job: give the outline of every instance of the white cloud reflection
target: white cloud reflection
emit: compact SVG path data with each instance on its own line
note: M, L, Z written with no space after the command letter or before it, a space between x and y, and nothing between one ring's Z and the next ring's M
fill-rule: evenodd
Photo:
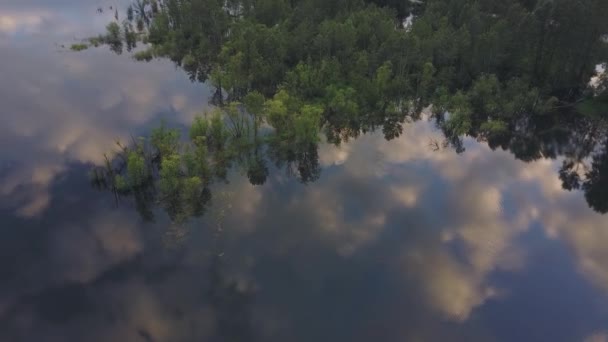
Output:
M608 333L602 332L598 332L596 333L595 333L586 338L583 342L608 342Z
M42 26L43 22L49 19L50 14L43 12L41 13L0 13L0 34L4 34L13 35L19 32L29 33L34 32L38 32Z
M193 96L207 91L203 85L192 85L184 74L176 72L170 63L136 63L125 56L116 58L103 48L81 53L48 51L46 46L40 47L16 44L0 50L0 59L12 61L11 67L0 70L0 100L3 104L3 123L0 127L3 142L0 155L11 164L7 176L0 179L0 195L8 201L15 196L28 197L17 210L23 216L35 216L41 214L52 199L47 189L51 181L62 173L69 162L90 163L102 162L103 154L112 151L116 140L129 141L131 136L139 133L132 128L159 121L159 116L171 115L174 120L183 123L189 122L196 112L204 109L206 96Z
M580 193L569 193L563 190L557 173L561 160L543 160L527 164L517 160L506 151L491 151L487 146L467 141L467 151L462 155L457 155L452 151L433 151L427 142L442 139L441 134L432 128L432 124L423 122L406 127L404 134L398 140L387 142L379 134L365 137L341 147L326 147L331 152L321 151L324 165L343 165L346 171L356 177L373 177L380 182L388 177L390 191L378 189L394 199L385 204L385 215L391 211L395 203L401 203L403 207L426 211L426 216L446 215L446 219L428 225L425 229L434 230L432 237L404 247L402 263L410 281L418 281L429 305L446 317L461 322L467 320L475 308L500 295L508 296L508 289L502 289L491 283L491 276L497 271L516 272L525 268L527 252L516 239L538 222L542 223L548 236L565 240L576 256L581 272L595 284L608 290L608 255L604 247L608 245L608 218L594 213L586 204ZM340 213L339 206L326 206L326 199L338 190L331 186L321 187L315 199L320 205L319 212L325 212L325 220L335 232L340 226L346 232L354 231L334 217ZM428 185L402 175L421 172L411 165L424 165L427 179L439 176L444 181L443 190L430 198ZM368 234L357 233L370 239L388 228L383 225L363 224ZM367 217L374 218L384 214L371 211ZM433 205L437 205L437 211L433 212ZM343 239L335 239L340 245Z

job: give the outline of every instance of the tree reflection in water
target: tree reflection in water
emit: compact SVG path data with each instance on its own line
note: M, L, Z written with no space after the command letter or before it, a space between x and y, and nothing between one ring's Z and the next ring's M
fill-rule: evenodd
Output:
M259 0L136 0L127 8L126 19L109 22L105 34L84 40L76 49L105 45L118 54L135 49L140 42L145 46L132 55L136 60L169 59L196 81L207 82L214 87L213 101L220 109L208 117L192 123L189 142L183 142L178 131L161 127L147 139L135 141L102 169L94 172L95 185L112 190L117 196L132 195L143 218L153 219L152 204L162 206L174 222L203 214L211 198L211 183L226 180L228 169L241 168L254 186L263 184L269 174L268 163L282 167L305 183L316 181L320 174L317 149L319 132L323 132L328 142L336 144L380 128L388 140L401 136L404 122L420 120L423 109L432 106L433 117L445 136L444 145L453 147L458 154L465 151L462 137L469 136L488 143L489 147L509 150L521 161L566 157L560 175L567 190L582 188L591 207L604 214L608 209L602 187L606 177L606 111L608 107L608 75L595 73L597 65L608 62L606 1L586 0L577 5L569 1L517 1L501 2L466 0L451 1L441 0L407 4L375 0L352 1L308 0L271 2ZM415 17L410 26L400 24L410 14ZM595 86L589 86L589 79L596 76ZM260 134L262 124L272 127Z

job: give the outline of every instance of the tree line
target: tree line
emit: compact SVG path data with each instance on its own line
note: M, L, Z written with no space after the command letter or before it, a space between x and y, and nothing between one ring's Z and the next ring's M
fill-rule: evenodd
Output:
M436 114L446 116L446 126L455 135L474 133L489 135L501 132L521 116L546 113L562 106L573 106L587 99L586 107L598 108L607 96L605 77L599 92L589 90L588 83L597 65L608 62L608 2L600 0L430 0L423 2L375 0L136 0L127 10L123 22L115 21L109 24L106 34L88 40L93 45L106 44L119 53L125 48L130 51L141 41L147 44L133 55L137 59L169 58L186 71L192 80L207 81L216 86L219 101L241 101L249 92L257 91L270 101L281 92L305 105L317 106L322 109L322 123L338 137L346 132L366 131L400 116L413 115L432 103ZM374 126L365 128L358 123L361 116L374 116ZM398 128L388 126L388 136L398 134ZM410 25L405 25L405 18L410 15L415 18Z
M137 0L127 8L123 21L117 19L108 25L106 33L86 40L72 49L83 50L83 45L108 45L113 52L120 53L125 49L141 62L166 57L185 71L193 81L210 82L216 89L214 100L222 114L207 120L194 122L192 128L205 131L203 144L195 135L186 151L173 137L171 148L151 142L156 158L125 156L126 169L143 169L136 164L146 164L149 171L141 175L161 180L169 174L189 175L191 167L201 180L186 179L177 183L161 182L162 198L171 198L169 188L204 189L212 177L222 177L231 163L241 159L253 184L262 184L267 173L266 158L296 166L296 172L303 181L313 181L319 174L316 145L321 130L331 143L337 143L380 128L387 139L399 137L404 120L419 118L423 109L432 108L434 118L446 137L446 143L463 152L461 137L467 135L489 143L491 147L508 149L523 161L556 156L551 144L542 140L579 136L575 125L600 127L608 109L608 76L600 74L594 87L588 85L598 66L608 62L608 2L601 0L438 0L416 1L376 0ZM604 184L607 174L603 155L607 138L603 130L595 131L593 135L593 146L568 156L561 174L566 188L596 188L587 184ZM141 184L132 182L133 177L111 179L116 190L135 189ZM594 163L587 173L571 171L593 156ZM272 134L257 135L262 122L274 127ZM146 149L138 141L132 153ZM213 168L203 167L202 160L212 161ZM595 206L598 211L607 212L608 206Z

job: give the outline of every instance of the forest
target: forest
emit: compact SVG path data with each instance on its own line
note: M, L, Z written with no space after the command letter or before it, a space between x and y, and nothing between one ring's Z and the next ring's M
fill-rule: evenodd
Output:
M304 182L314 181L320 172L316 154L320 134L334 145L380 128L388 140L400 136L404 121L420 119L423 110L428 110L446 137L445 144L464 152L461 137L469 136L488 143L493 148L505 148L524 161L567 156L560 174L566 189L583 189L592 208L608 213L608 200L601 189L608 183L608 128L608 75L597 70L605 68L608 57L608 2L603 0L425 0L136 0L123 12L117 12L105 33L71 46L76 51L105 44L118 55L126 50L137 60L170 59L194 81L206 82L215 88L214 102L218 109L193 123L188 144L180 144L179 132L161 127L148 138L121 147L121 166L117 169L109 158L105 171L96 170L96 183L110 185L114 190L146 196L141 190L147 179L154 179L163 199L174 199L168 207L169 212L198 212L202 209L185 203L206 203L195 198L209 198L208 186L214 177L223 179L233 163L244 165L252 184L262 184L268 172L267 159L292 170Z

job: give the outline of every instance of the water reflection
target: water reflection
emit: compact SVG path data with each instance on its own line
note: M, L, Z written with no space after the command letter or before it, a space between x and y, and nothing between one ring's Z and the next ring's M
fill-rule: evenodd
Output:
M81 57L48 51L50 46L27 41L20 43L7 43L0 51L3 60L15 61L10 68L4 68L1 73L6 82L0 83L5 114L0 129L2 146L19 146L2 150L2 159L6 161L2 166L3 175L0 186L3 196L19 196L23 202L10 201L7 206L18 205L23 215L32 216L41 213L48 204L50 194L46 191L52 179L65 172L65 166L69 161L92 162L99 163L103 161L103 154L111 148L115 139L126 141L149 123L157 124L159 116L173 114L178 121L190 122L197 111L204 107L206 99L204 86L191 84L175 73L171 66L157 68L161 63L154 66L134 63L127 59L108 59L108 52L92 50L90 55Z
M212 243L217 207L202 219L183 224L189 228L188 238L176 249L167 250L159 237L173 224L156 210L156 224L142 224L134 210L124 203L116 210L113 197L86 190L86 167L77 172L69 165L65 180L79 180L79 188L63 183L51 187L54 200L41 215L42 222L15 217L15 227L39 226L33 232L46 254L34 254L23 237L25 260L13 268L12 285L3 285L3 301L17 299L2 316L6 340L109 340L289 340L302 341L329 336L333 339L363 341L378 337L385 340L436 339L465 335L468 340L494 339L498 330L505 341L511 338L504 330L520 331L526 329L562 340L582 339L601 332L603 289L608 289L607 268L601 251L607 242L605 217L593 213L580 195L563 191L557 171L561 161L543 160L526 164L513 158L509 151L495 151L468 138L463 141L467 153L459 155L448 149L434 151L427 142L443 138L432 122L424 121L405 126L401 138L388 142L380 132L340 145L320 145L318 156L323 172L317 181L306 185L271 167L264 186L252 186L244 173L228 173L230 184L220 187L228 193L221 252L216 254ZM527 317L530 323L489 319L517 300L541 304L544 312L565 304L574 314L561 316L557 326L537 317ZM566 262L556 276L546 275L524 286L529 292L517 289L544 258L553 252ZM557 292L547 292L542 284L560 277L574 278ZM563 301L563 290L579 294L576 305ZM36 235L47 226L54 228L44 236ZM61 302L62 320L53 315ZM7 249L7 258L21 248ZM222 201L215 191L214 206ZM560 248L562 241L572 254ZM569 324L581 326L580 330L571 329ZM15 238L3 240L15 245ZM46 273L34 271L46 266Z
M331 262L326 260L357 260L364 263L370 262L367 258L395 261L382 263L382 268L403 276L389 279L408 287L408 294L397 292L391 294L408 302L412 293L424 300L416 309L426 311L426 315L463 324L469 322L474 312L490 303L508 302L512 295L508 285L497 280L505 274L527 273L537 262L528 256L534 253L534 227L540 227L547 237L565 242L576 257L571 271L559 276L576 277L577 271L598 289L608 288L607 269L599 248L608 242L603 238L607 219L593 213L576 193L564 192L558 172L561 160L540 159L534 162L524 162L513 158L512 151L497 151L470 138L461 141L467 152L459 155L449 148L437 149L427 142L445 139L442 132L427 117L419 122L405 126L401 138L389 141L379 132L339 145L320 145L318 162L326 170L317 182L305 188L290 181L290 173L275 171L268 174L267 185L261 188L242 180L234 185L242 195L233 200L234 215L229 218L229 233L240 248L248 249L247 242L256 244L255 253L270 253L273 264L285 259L296 265L295 279L305 279L319 298L326 295L324 272L315 268L308 271L305 264ZM282 317L291 317L293 308L304 304L293 298L277 304ZM274 335L293 339L318 337L313 330L310 335L297 331L298 336L284 335L294 332L278 330ZM575 331L561 331L558 335L575 337ZM585 288L595 294L589 300L597 300L598 290ZM360 324L358 318L348 317L350 324ZM322 249L321 256L312 256L310 252ZM426 331L428 338L434 339L439 337ZM289 322L305 319L295 315ZM579 292L581 283L571 285ZM274 292L266 300L275 301ZM347 334L336 338L356 338ZM334 305L347 305L337 301ZM535 327L541 331L547 327Z
M527 164L514 159L509 152L494 151L467 138L462 143L468 150L459 156L449 149L434 151L427 142L444 139L432 122L424 121L405 126L403 136L388 143L379 132L339 146L321 145L318 160L325 170L317 182L304 187L277 170L269 173L264 187L251 186L245 176L227 175L236 194L230 201L232 208L226 224L228 263L240 270L214 285L206 282L222 277L207 273L199 255L206 250L204 233L187 237L191 244L180 261L159 261L150 255L164 248L143 241L141 226L133 236L123 219L113 215L113 199L108 195L98 219L91 212L86 215L93 224L92 233L83 233L83 228L71 228L62 233L54 229L50 251L55 281L49 284L45 273L38 276L37 288L26 290L38 295L21 300L4 316L27 321L29 325L10 319L5 321L8 340L35 339L29 327L35 326L45 336L58 336L57 340L90 338L89 333L94 330L99 340L122 339L162 340L232 338L245 341L257 338L267 340L310 340L331 331L335 339L367 340L376 337L392 340L420 338L435 340L465 333L470 339L487 340L492 334L484 331L485 322L471 319L490 303L507 304L519 294L511 292L512 282L500 280L500 274L527 274L537 258L534 244L523 239L538 224L548 237L567 243L576 261L563 275L579 279L570 290L594 294L580 299L588 308L582 318L567 317L585 327L580 334L594 334L602 325L593 323L592 317L599 317L598 298L605 298L576 276L578 271L599 288L608 288L607 267L603 253L606 218L593 214L579 195L562 191L557 171L561 163L543 160ZM534 327L535 331L563 336L563 341L582 337L565 326L562 330L547 326ZM65 214L50 206L42 217L52 228L63 225L47 219L49 214L74 219L72 212L86 212L74 206ZM68 311L62 321L52 320L55 304L48 298L57 298ZM95 205L99 194L79 195L75 198L88 198L86 206ZM127 206L119 211L139 227ZM16 274L29 274L33 268L20 265ZM171 223L161 219L157 226L161 231ZM61 284L70 285L61 293L54 289ZM115 309L103 309L102 303L114 303ZM445 325L444 320L459 322L462 326ZM15 286L23 284L23 276L15 278ZM42 267L49 258L43 256L38 267ZM102 313L86 311L99 306ZM349 327L341 329L324 321ZM201 292L199 302L191 298ZM367 308L362 312L351 305ZM14 292L6 297L19 298Z
M146 223L138 212L134 195L125 197L117 206L112 192L98 192L89 185L88 171L115 147L115 139L127 144L133 136L146 136L165 118L169 127L183 128L205 109L207 91L165 63L139 64L98 49L78 54L54 53L52 44L11 40L0 47L1 60L12 60L11 68L0 68L0 98L4 106L0 134L0 341L309 341L313 340L382 341L424 340L508 341L519 340L591 341L605 339L608 297L608 217L593 210L603 211L606 133L597 123L571 120L567 113L558 120L528 124L499 139L479 142L470 136L457 141L465 151L459 155L428 116L412 123L395 117L387 128L353 139L347 128L335 130L342 144L305 145L301 151L252 143L224 174L227 184L216 175L205 215L179 221L171 212L175 207L143 201L156 220ZM576 177L569 172L576 171L582 191L564 191L561 184ZM168 246L167 232L173 232L178 244ZM595 200L584 199L587 190Z
M318 180L321 173L317 136L304 133L306 126L300 126L299 117L289 123L281 122L279 127L267 126L262 129L262 122L256 118L261 115L247 111L247 105L232 103L226 110L216 109L210 114L195 118L190 128L189 142L180 142L180 130L166 128L163 124L153 131L150 138L141 137L129 147L117 142L121 151L110 160L106 154L106 165L93 170L92 181L95 188L112 190L118 201L119 195L132 195L142 218L152 220L152 207L155 203L163 206L173 221L184 221L193 216L201 216L212 197L210 186L216 180L227 182L228 170L242 170L252 185L263 185L269 176L269 164L306 184ZM513 154L517 159L527 163L543 160L561 160L562 166L557 173L565 190L582 189L589 207L600 213L607 213L608 198L603 186L606 181L605 162L608 158L608 125L602 120L586 118L572 112L556 113L540 122L536 117L527 117L512 131L505 131L497 136L471 136L494 150L500 148ZM429 145L424 146L408 139L408 143L417 148L439 153L446 150L462 155L466 150L463 137L450 135L442 124L436 125L437 118L428 110L415 118L435 128L431 137L418 137ZM343 143L334 142L339 155L335 163L343 163L351 152L349 139L361 138L360 131L334 126L332 132L342 131L340 139L346 139ZM401 198L412 206L416 205L419 187L394 190ZM327 164L333 156L322 153L322 161ZM395 139L383 130L384 138L388 141ZM273 99L265 108L271 112ZM399 134L403 133L403 123L399 123ZM494 195L485 202L493 202ZM373 122L362 124L373 126ZM416 129L423 123L416 123Z

